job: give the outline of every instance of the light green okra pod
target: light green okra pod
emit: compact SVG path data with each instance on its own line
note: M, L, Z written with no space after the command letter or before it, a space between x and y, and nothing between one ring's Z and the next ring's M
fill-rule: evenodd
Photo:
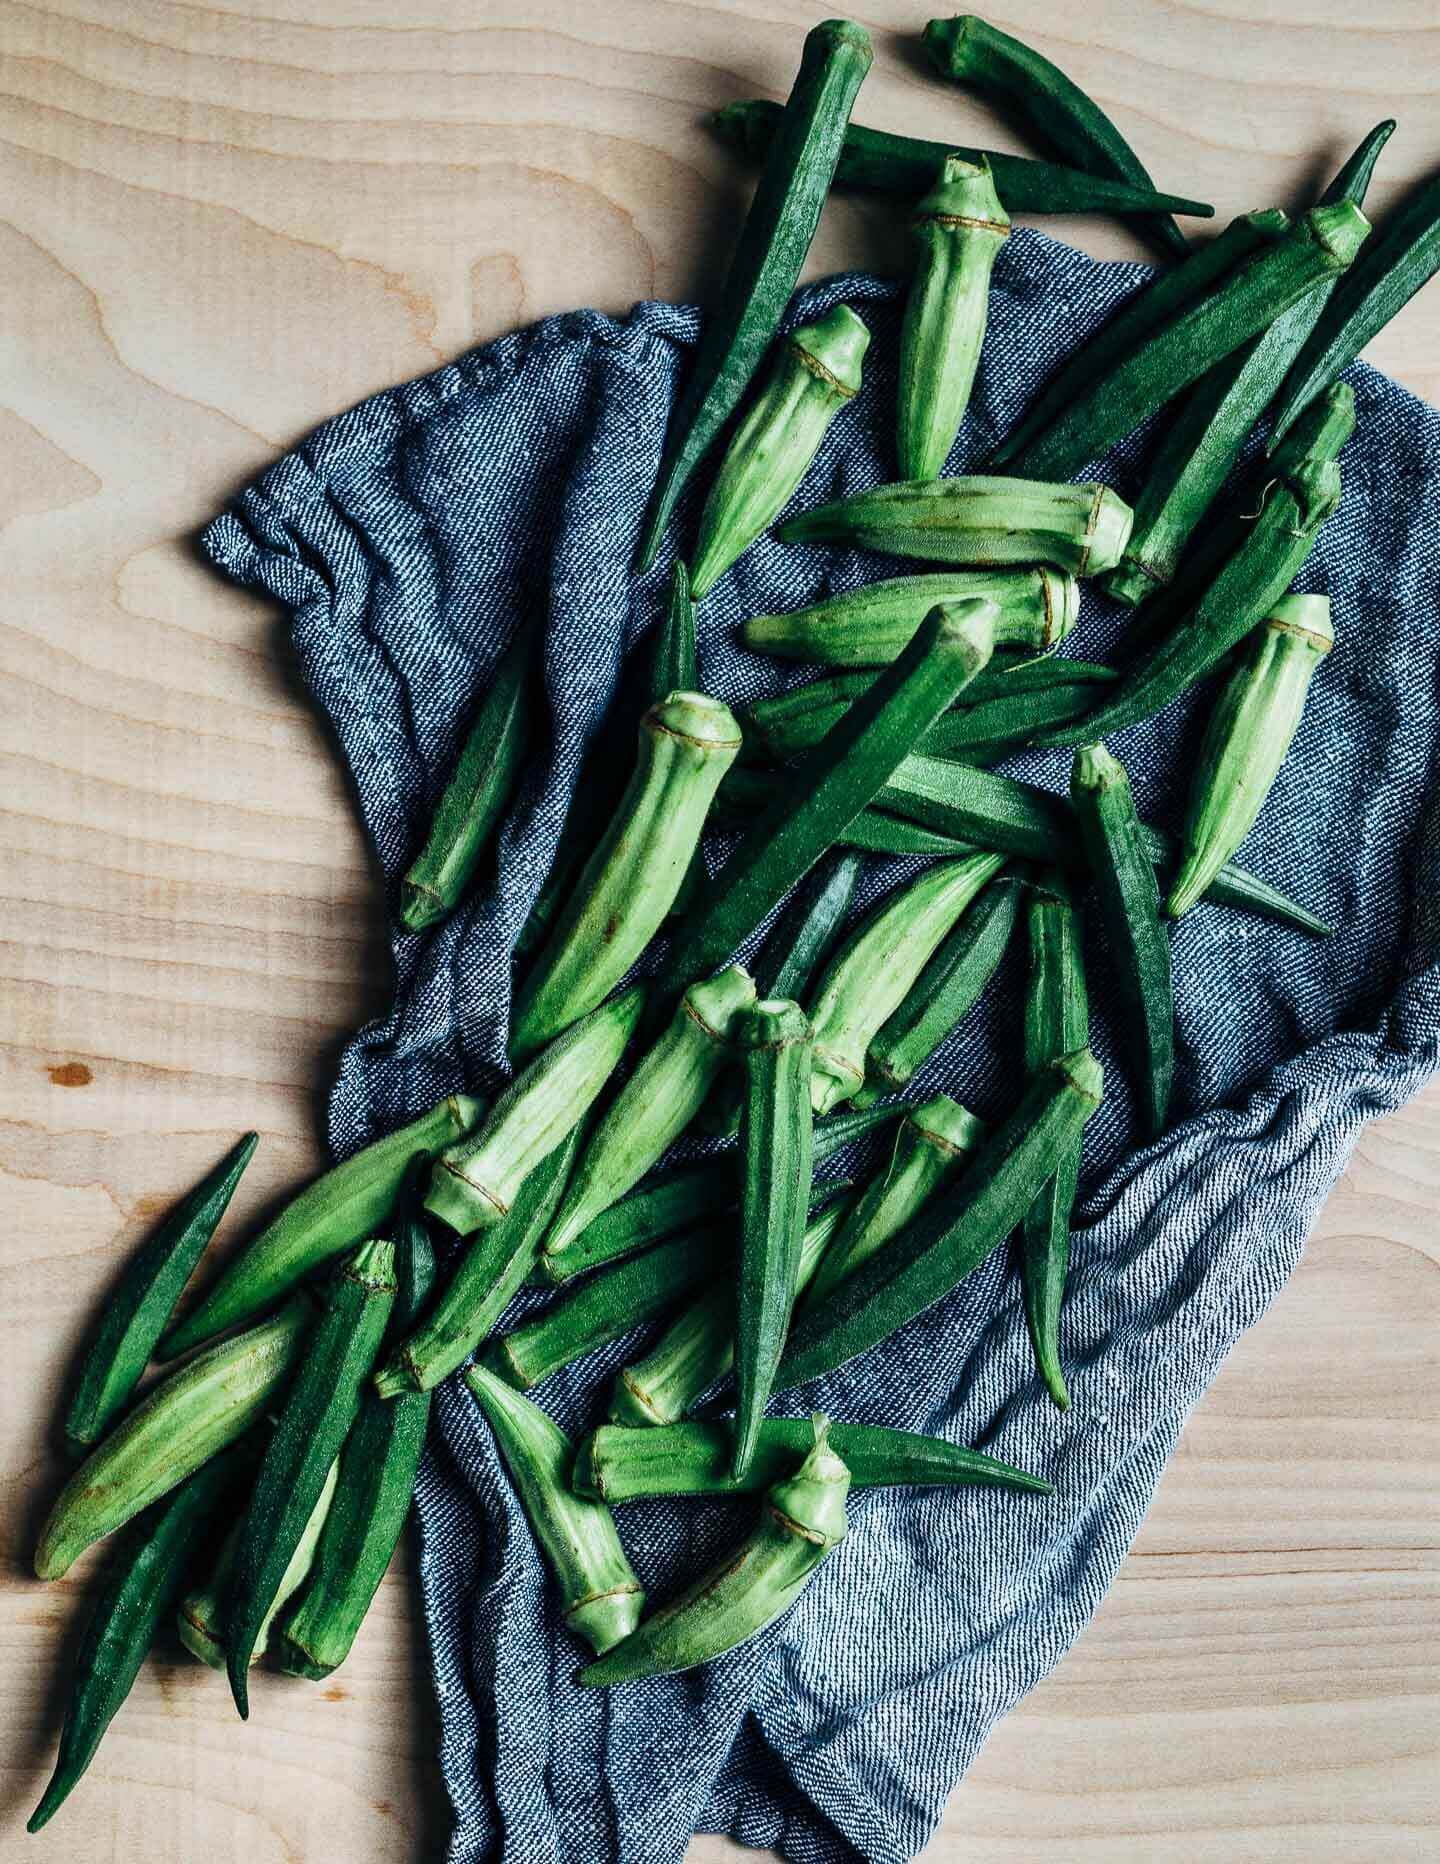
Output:
M621 1545L610 1511L603 1503L577 1495L572 1488L574 1452L567 1438L541 1409L478 1364L469 1368L465 1376L493 1431L542 1556L560 1588L562 1616L567 1626L601 1655L626 1638L640 1619L646 1597Z
M1079 614L1079 587L1074 577L1043 562L1020 567L963 569L890 579L822 599L802 609L753 617L741 626L741 639L749 649L783 658L821 662L833 666L884 666L898 657L933 606L977 596L995 602L994 641L997 650L1009 647L1041 653L1056 645L1074 626Z
M942 1092L916 1107L901 1126L891 1163L875 1177L852 1208L843 1230L822 1260L808 1291L808 1300L817 1303L894 1237L937 1190L956 1176L984 1139L984 1125L958 1102Z
M725 1278L709 1287L674 1321L644 1358L620 1370L616 1377L608 1415L615 1423L648 1428L675 1422L713 1386L729 1375L734 1365L735 1294L731 1281ZM848 1210L847 1201L832 1203L810 1218L803 1236L795 1287L797 1299L811 1281Z
M692 1121L733 1053L731 1038L737 1015L755 1000L755 984L744 969L734 964L713 978L690 987L665 1032L636 1066L632 1076L598 1124L542 1251L548 1258L559 1259L594 1219L631 1190Z
M939 479L960 429L969 401L985 335L991 271L1011 227L986 161L970 162L955 154L947 156L937 184L917 205L911 231L919 255L907 298L901 338L897 437L902 478L915 481Z
M1283 596L1243 647L1240 662L1220 694L1200 748L1182 836L1182 862L1171 889L1166 911L1177 919L1203 896L1218 872L1236 852L1256 820L1300 724L1311 680L1334 641L1329 598L1323 595Z
M867 1049L881 1026L898 1007L950 927L1004 863L1003 855L977 852L956 861L937 864L891 895L850 935L825 970L809 1008L816 1043L810 1093L815 1112L824 1113L864 1088Z
M511 1052L518 1060L530 1057L549 1040L600 1004L641 955L673 904L696 849L716 787L740 748L739 723L725 704L699 693L674 693L646 713L640 728L638 762L621 804L589 858L519 994L514 1011Z
M870 333L859 317L845 304L836 305L815 324L802 327L784 341L770 377L735 430L703 510L691 574L691 589L697 602L781 512L802 481L836 413L858 392Z
M582 1685L601 1686L692 1668L738 1646L774 1622L797 1598L828 1553L842 1540L849 1526L844 1507L850 1484L849 1468L828 1444L828 1418L814 1418L814 1445L796 1473L768 1489L759 1522L748 1539L670 1603L653 1614L610 1653L582 1671L577 1679Z
M505 1217L528 1174L557 1148L588 1111L617 1066L640 1015L645 1000L645 987L636 983L592 1011L549 1046L514 1079L474 1137L443 1152L433 1167L424 1208L460 1233L467 1234L498 1223Z

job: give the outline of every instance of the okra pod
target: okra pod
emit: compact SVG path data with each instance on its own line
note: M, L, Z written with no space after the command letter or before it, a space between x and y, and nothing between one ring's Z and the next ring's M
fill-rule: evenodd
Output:
M734 1051L733 1038L738 1018L755 999L755 984L744 969L736 965L688 989L668 1028L635 1067L631 1077L601 1119L579 1165L543 1249L551 1279L567 1279L554 1269L598 1216L635 1187L677 1137L691 1124Z
M1079 614L1079 589L1074 577L1045 563L1009 567L964 569L889 579L820 600L802 609L750 618L741 628L741 640L750 649L784 658L821 662L833 666L883 667L898 657L935 604L979 597L995 602L994 641L997 649L1010 647L1043 654L1071 631Z
M1080 917L1064 875L1052 869L1032 888L1028 913L1030 967L1025 1006L1024 1043L1025 1066L1032 1079L1061 1057L1088 1043L1088 998L1084 968ZM1021 1266L1027 1320L1037 1367L1055 1404L1067 1411L1070 1403L1059 1354L1058 1329L1068 1263L1070 1219L1077 1189L1082 1143L1078 1137L1060 1159L1055 1172L1026 1211L1022 1229Z
M1023 883L1019 876L1003 874L986 885L950 929L899 1004L870 1041L866 1061L866 1074L885 1093L903 1090L955 1028L977 1000L1002 959L1019 912Z
M1018 114L1042 142L1080 169L1143 188L1153 187L1149 174L1129 143L1101 106L1058 67L1033 48L974 15L930 20L924 31L924 45L936 69L946 77ZM1146 225L1169 255L1183 257L1190 251L1185 236L1170 214L1151 216Z
M578 1447L573 1482L578 1493L615 1505L661 1496L745 1494L763 1492L797 1466L814 1437L809 1420L767 1417L762 1424L755 1455L744 1479L736 1479L731 1468L729 1423L723 1421L689 1420L649 1429L634 1429L611 1423L596 1428ZM1054 1493L1050 1483L992 1457L933 1436L871 1425L831 1422L831 1441L850 1469L853 1486L988 1486L1043 1495Z
M1132 524L1131 508L1108 487L1098 484L1074 485L1048 482L1033 474L1027 477L970 476L926 482L904 481L856 493L798 514L779 529L781 541L794 544L838 543L929 561L992 567L1045 562L1078 577L1095 576L1112 567L1122 555Z
M303 1539L312 1531L324 1488L334 1480L333 1466L358 1410L396 1294L393 1243L376 1239L365 1244L335 1272L308 1347L264 1455L239 1536L227 1611L226 1658L232 1694L242 1719L248 1719L248 1666L263 1625L271 1618Z
M1010 221L1000 201L988 162L971 163L953 154L945 157L936 184L917 205L911 231L918 258L907 296L900 351L897 446L902 479L933 480L942 474L968 406L986 330L990 278L995 260L1010 231Z
M954 862L938 863L889 895L847 938L819 981L809 1007L815 1046L810 1091L816 1113L825 1113L863 1088L868 1047L882 1025L897 1010L950 928L1005 863L1002 855L977 852Z
M593 1104L618 1065L645 1001L645 987L636 983L591 1011L542 1051L516 1076L474 1136L444 1151L433 1166L424 1208L462 1235L500 1223L529 1173L557 1148Z
M420 1117L360 1150L309 1185L229 1266L205 1296L162 1340L158 1356L170 1358L270 1307L314 1269L350 1249L386 1225L409 1166L418 1152L434 1156L475 1128L484 1113L484 1102L466 1094L453 1094Z
M190 1563L216 1508L241 1467L245 1454L238 1447L198 1469L167 1499L134 1523L101 1580L77 1653L54 1772L26 1828L33 1835L49 1822L86 1772L109 1725L127 1698L160 1625L172 1612L182 1592Z
M533 738L533 702L529 691L538 632L523 626L496 666L477 707L453 771L441 795L422 848L401 882L400 921L416 933L441 922L452 912L466 890L516 790Z
M652 661L650 685L652 703L658 703L674 691L701 691L699 681L694 598L689 571L684 561L678 558L673 565L665 615L657 635Z
M656 991L663 999L716 968L761 924L799 878L839 839L902 759L914 738L925 731L989 659L993 645L994 604L969 600L934 609L901 654L796 770L785 791L751 828L721 871L710 879L695 910L669 951Z
M1102 1073L1091 1052L1085 1049L1064 1058L1026 1088L1013 1115L992 1133L949 1195L934 1202L824 1300L808 1304L798 1316L775 1380L777 1390L805 1383L865 1352L945 1297L1012 1232L1101 1099Z
M128 1265L118 1284L106 1303L95 1339L89 1349L66 1417L66 1438L82 1452L100 1438L131 1397L193 1269L216 1230L259 1140L254 1132L248 1134L190 1191Z
M834 177L834 185L903 196L918 196L929 189L947 156L957 155L970 162L988 161L1001 199L1011 214L1031 215L1097 213L1120 215L1171 213L1210 219L1215 209L1207 203L1161 193L1058 164L944 142L932 142L849 123ZM768 100L748 99L730 103L708 119L719 139L753 161L762 159L773 141L782 107Z
M490 1425L542 1557L560 1589L562 1616L567 1627L600 1655L622 1642L640 1621L645 1595L623 1550L607 1505L580 1495L571 1487L575 1454L567 1438L539 1407L478 1364L467 1369L466 1380Z
M853 21L832 19L815 27L806 37L800 68L773 139L714 315L707 319L687 384L676 405L637 552L638 570L649 569L679 494L740 401L774 335L796 284L835 170L854 98L874 56L868 33Z
M801 484L837 412L858 392L870 333L860 318L846 305L836 305L815 324L800 327L784 341L770 378L736 427L702 513L691 576L694 598L700 601L726 571L773 522Z
M1334 640L1329 598L1323 595L1282 596L1268 620L1244 643L1240 661L1221 692L1198 752L1182 837L1182 862L1170 888L1167 912L1176 919L1208 891L1215 874L1242 843L1257 818L1300 723L1311 679Z
M977 1118L949 1096L940 1094L914 1108L898 1130L894 1156L886 1168L878 1173L850 1210L841 1233L821 1259L807 1294L807 1304L820 1303L844 1280L893 1239L938 1189L956 1176L983 1140L984 1128Z
M276 1314L236 1336L214 1344L184 1366L169 1374L101 1441L65 1484L44 1526L35 1557L35 1571L42 1580L61 1577L86 1548L111 1533L182 1482L261 1419L283 1389L301 1355L315 1309L306 1295L296 1295Z
M828 1444L829 1420L817 1414L813 1421L813 1446L795 1473L768 1488L760 1520L746 1541L679 1596L644 1620L619 1646L580 1672L577 1681L585 1686L603 1686L692 1668L738 1646L770 1625L795 1601L823 1560L848 1531L845 1500L851 1482L848 1467Z

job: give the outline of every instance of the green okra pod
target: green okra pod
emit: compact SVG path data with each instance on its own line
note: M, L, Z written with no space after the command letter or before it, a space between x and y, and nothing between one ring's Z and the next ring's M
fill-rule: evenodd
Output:
M1012 471L1036 477L1064 478L1094 460L1215 365L1267 329L1309 293L1346 270L1369 231L1369 223L1354 202L1343 200L1313 209L1274 243L1256 252L1229 281L1182 312L1104 375L1088 394L1071 403L1048 428L1008 461Z
M128 1696L154 1638L181 1595L190 1563L215 1511L246 1459L240 1446L200 1467L161 1504L135 1521L101 1580L76 1655L73 1678L53 1773L26 1829L33 1835L49 1822L86 1772L110 1724Z
M784 658L817 661L833 666L883 667L898 658L934 605L980 597L995 602L994 638L996 649L1010 647L1043 654L1071 631L1079 614L1079 589L1074 577L1045 563L1018 566L964 569L890 579L824 598L803 609L751 618L741 627L741 640L751 649Z
M988 162L971 163L953 154L946 157L935 186L919 201L911 227L918 258L907 296L900 351L897 446L902 479L928 480L940 477L959 432L969 402L986 330L990 279L995 260L1010 231L1010 221L1000 201Z
M253 1131L245 1136L180 1202L132 1260L106 1302L96 1336L87 1353L67 1415L65 1429L69 1441L83 1451L100 1438L131 1397L193 1269L216 1230L259 1140Z
M449 1095L425 1114L358 1151L318 1179L282 1210L273 1222L241 1252L199 1302L161 1341L159 1356L170 1358L270 1307L314 1269L351 1249L387 1223L409 1166L418 1152L434 1156L475 1128L484 1113L484 1102L466 1094Z
M1078 168L1139 187L1153 187L1150 176L1132 147L1100 105L1039 51L974 15L930 20L923 33L926 50L939 73L1019 114L1040 140ZM1185 236L1169 213L1150 218L1148 228L1167 253L1183 257L1190 251Z
M940 1093L913 1109L898 1131L894 1155L886 1168L879 1172L850 1209L841 1232L821 1258L807 1293L807 1304L818 1303L895 1237L937 1190L957 1175L982 1141L984 1128L976 1117L949 1096Z
M730 1427L725 1421L690 1420L642 1430L611 1423L598 1427L580 1444L573 1473L577 1492L611 1504L665 1496L762 1493L795 1468L814 1438L809 1420L767 1417L762 1424L755 1456L743 1480L735 1478L731 1465ZM997 1459L936 1437L883 1427L833 1421L830 1438L851 1471L852 1486L988 1486L1043 1495L1054 1493L1051 1484Z
M558 1147L528 1173L504 1219L471 1238L443 1294L421 1324L398 1344L374 1378L374 1389L382 1400L429 1391L462 1365L483 1344L538 1262L541 1245L562 1199L586 1136L586 1122L580 1121Z
M1166 911L1177 919L1207 892L1216 873L1239 847L1256 820L1301 721L1310 681L1334 640L1329 598L1323 595L1282 596L1265 623L1244 643L1240 660L1220 694L1197 755L1183 833L1181 866L1171 885Z
M474 1136L444 1151L433 1166L424 1208L463 1235L501 1222L530 1172L556 1149L588 1111L617 1067L643 1008L646 987L636 983L588 1013L540 1053L513 1080Z
M248 1666L263 1625L271 1618L303 1539L317 1530L314 1518L327 1483L333 1484L336 1458L357 1413L396 1294L394 1244L382 1239L364 1243L336 1272L327 1288L325 1303L261 1463L238 1540L227 1609L226 1658L232 1694L242 1719L248 1719Z
M972 163L989 162L1000 197L1011 214L1105 213L1116 215L1171 213L1210 219L1215 212L1210 204L1091 174L1072 167L944 142L932 142L849 123L834 177L834 185L910 197L926 193L947 157L955 154ZM730 103L708 120L720 140L753 161L763 158L773 141L782 107L768 100L748 99Z
M568 1278L555 1267L599 1215L631 1191L694 1119L734 1051L732 1040L738 1018L755 1000L755 984L744 969L734 964L713 978L690 986L667 1029L637 1064L628 1082L602 1117L583 1156L543 1248L551 1280Z
M947 932L1004 864L1004 856L977 852L954 862L938 863L887 896L846 939L818 982L809 1007L814 1033L814 1055L810 1091L816 1113L827 1113L840 1101L850 1099L864 1086L867 1050L881 1026L898 1009Z
M643 1622L614 1650L581 1671L576 1681L586 1686L603 1686L692 1668L732 1649L763 1630L787 1610L849 1528L844 1503L851 1482L848 1467L828 1444L829 1420L818 1414L813 1420L813 1446L795 1473L774 1483L766 1493L760 1521L747 1540L691 1586Z
M217 1453L244 1435L271 1408L300 1358L315 1309L306 1295L296 1295L276 1314L240 1334L217 1343L166 1377L101 1441L65 1484L44 1526L35 1557L36 1576L47 1580L63 1575L86 1548L111 1533L180 1484Z
M1100 911L1115 969L1122 1041L1129 1052L1145 1126L1153 1138L1163 1131L1172 1093L1174 1069L1174 1006L1169 935L1160 918L1158 889L1125 769L1101 743L1076 752L1071 780L1071 797L1081 828Z
M994 567L1042 561L1078 577L1099 575L1119 561L1131 531L1132 509L1109 488L1100 484L1068 485L1039 478L972 475L928 482L904 481L856 493L798 514L780 528L781 541L794 544L840 543L929 561Z
M1246 536L1188 612L1129 669L1116 691L1086 719L1050 733L1049 743L1072 746L1118 731L1158 712L1211 671L1269 612L1308 557L1319 530L1339 505L1341 485L1336 457L1354 427L1354 394L1347 384L1337 384L1308 409L1271 462L1271 471Z
M815 324L798 328L784 341L769 379L735 430L702 512L691 577L694 598L700 601L725 572L776 519L803 480L835 415L858 392L870 332L847 305L836 305Z
M844 19L824 21L806 36L800 68L768 154L714 315L708 318L687 382L674 411L637 553L639 571L649 569L681 490L735 409L768 348L795 287L834 173L854 98L874 56L869 36L860 25Z
M511 1046L514 1057L524 1059L601 1003L635 963L669 912L695 853L715 789L740 747L739 725L726 705L699 693L673 693L646 713L639 735L639 759L623 800L575 883L574 890L519 992L514 1009Z
M492 1429L542 1557L559 1587L562 1616L568 1628L601 1655L623 1641L639 1622L646 1598L622 1547L608 1508L603 1502L581 1496L572 1487L574 1452L567 1438L539 1407L478 1364L467 1369L466 1380Z
M866 1061L867 1076L885 1093L903 1090L955 1028L978 999L1003 957L1017 918L1024 885L1019 876L1003 874L986 885L950 929L903 998L870 1041Z
M788 999L760 999L740 1020L738 1035L745 1071L739 1142L742 1175L739 1271L735 1310L736 1417L733 1461L736 1474L742 1476L750 1460L793 1308L809 1200L813 1149L813 1121L810 1086L815 1047L811 1024L798 1004Z
M1026 1088L1013 1115L994 1131L949 1194L926 1207L891 1241L837 1286L825 1300L809 1303L798 1316L776 1377L776 1390L805 1383L863 1353L945 1297L1012 1232L1100 1100L1103 1075L1091 1052L1082 1050L1063 1059Z
M441 795L422 848L401 882L400 921L416 933L441 922L452 912L466 890L516 790L533 741L533 701L529 690L539 631L523 627L500 660L478 704L453 771Z
M910 746L988 662L993 646L994 604L970 601L935 608L897 659L797 769L782 796L756 821L719 873L711 877L667 956L656 993L666 1000L728 959L867 805Z
M667 1328L646 1356L617 1372L609 1412L612 1421L635 1426L654 1427L678 1420L709 1390L732 1372L735 1359L735 1291L729 1276L713 1281ZM848 1209L847 1200L829 1203L809 1218L803 1236L794 1285L797 1299L812 1280ZM727 1427L727 1463L733 1451L733 1432Z
M699 681L694 597L689 570L683 560L677 558L673 565L665 615L657 635L652 661L650 684L652 702L657 704L672 692L701 690Z
M1049 870L1032 889L1028 911L1029 973L1025 1004L1024 1049L1026 1070L1033 1079L1064 1055L1088 1044L1088 998L1083 959L1081 919L1066 879L1058 870ZM1059 1354L1058 1329L1068 1263L1070 1219L1078 1183L1082 1141L1078 1136L1059 1160L1057 1168L1025 1213L1022 1229L1021 1268L1027 1318L1036 1364L1051 1396L1062 1411L1070 1405Z

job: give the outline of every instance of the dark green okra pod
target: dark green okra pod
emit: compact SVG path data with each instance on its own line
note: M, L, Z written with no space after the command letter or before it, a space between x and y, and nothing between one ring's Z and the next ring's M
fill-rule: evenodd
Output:
M1026 1089L1014 1113L987 1140L950 1193L924 1209L880 1251L838 1285L825 1300L808 1304L798 1315L775 1380L777 1391L805 1383L865 1352L945 1297L1012 1232L1101 1098L1102 1072L1088 1049L1064 1058Z
M964 420L985 335L991 271L1011 226L986 162L972 163L952 154L946 158L935 185L917 205L911 231L918 258L907 296L900 351L897 444L901 477L910 481L939 478Z
M989 162L1001 200L1012 214L1105 213L1115 215L1166 213L1212 218L1212 205L1087 173L1077 168L946 142L932 142L849 123L834 177L834 185L910 197L926 193L947 157L955 154L971 163ZM782 107L764 99L743 99L725 106L708 120L720 140L752 160L762 159L772 144Z
M867 1076L883 1093L902 1091L957 1026L977 1000L1002 960L1017 918L1024 884L1019 876L1003 875L987 884L947 934L899 1004L869 1042L866 1061Z
M533 739L533 703L529 690L538 632L523 626L497 665L480 700L452 774L438 802L423 847L402 880L400 916L403 924L416 933L443 921L460 901L514 794Z
M1100 911L1115 969L1122 1041L1128 1050L1145 1127L1153 1138L1163 1131L1172 1093L1174 1069L1174 1010L1169 935L1160 918L1158 889L1125 769L1101 743L1080 748L1075 757L1071 781L1071 799L1079 820Z
M1038 51L974 15L930 20L924 31L924 44L934 66L943 75L1019 114L1040 140L1077 168L1147 189L1154 183L1132 147L1100 105ZM1171 255L1185 257L1190 249L1183 233L1170 214L1150 218L1148 226L1161 246Z
M854 98L874 56L869 36L861 26L844 19L824 21L806 36L800 68L768 154L714 315L707 319L688 382L675 408L637 553L641 573L652 565L671 513L687 481L735 409L768 348L795 287L833 176Z
M739 631L746 647L775 656L840 666L881 667L897 658L934 605L979 597L995 602L994 638L996 649L1011 647L1043 654L1072 630L1079 613L1079 588L1073 576L1043 563L1020 566L966 569L890 579L822 599L804 609L750 618Z
M555 1150L589 1110L619 1063L645 1002L645 986L634 984L590 1012L535 1057L510 1084L474 1137L443 1151L432 1170L424 1208L463 1235L502 1221L529 1173Z
M572 1487L574 1452L567 1438L539 1407L478 1364L469 1368L465 1379L491 1426L540 1552L560 1590L562 1616L567 1627L601 1655L623 1641L639 1622L646 1597L621 1545L608 1506L577 1494Z
M194 1268L220 1222L259 1140L251 1131L182 1200L131 1261L106 1302L95 1338L89 1349L66 1417L66 1438L82 1451L99 1439L128 1402Z
M1050 870L1032 888L1028 913L1030 968L1025 1007L1024 1044L1026 1070L1033 1079L1062 1056L1088 1043L1088 1000L1082 950L1081 921L1066 880L1058 870ZM1083 1141L1077 1136L1025 1214L1022 1233L1021 1264L1027 1319L1037 1366L1054 1402L1065 1411L1070 1403L1059 1356L1058 1329L1068 1263L1070 1218L1077 1187Z
M215 1511L246 1460L246 1452L238 1446L194 1472L169 1498L134 1522L99 1585L76 1656L73 1679L53 1774L26 1828L35 1834L52 1818L86 1772L110 1723L128 1696L155 1635L180 1598L190 1563Z
M798 514L780 528L781 541L794 544L840 543L930 561L993 567L1043 561L1079 577L1098 575L1118 562L1130 535L1131 508L1108 487L1098 484L1068 485L1039 478L973 475L929 482L903 481L856 493Z
M798 328L784 341L770 377L735 430L702 512L691 577L694 599L701 600L725 572L775 520L801 484L836 413L858 392L870 332L847 305L836 305L815 324Z
M365 1147L322 1176L283 1209L273 1222L238 1255L196 1306L162 1339L159 1356L172 1357L270 1307L314 1269L357 1245L387 1224L406 1173L418 1152L435 1156L476 1127L484 1112L484 1101L462 1093L448 1096L427 1113Z
M657 703L674 691L701 691L698 672L695 607L689 571L683 560L677 558L673 565L665 615L659 628L652 661L650 684L652 702Z
M640 729L637 765L623 800L575 883L574 890L518 994L512 1020L511 1056L524 1060L603 1001L635 963L669 912L694 856L715 789L740 748L740 727L727 706L700 693L673 693L646 713Z
M751 1459L794 1304L809 1198L813 1143L810 1083L815 1047L810 1022L794 1000L762 999L741 1018L738 1033L745 1071L739 1144L742 1171L740 1253L735 1319L736 1418L733 1463L737 1475L743 1475Z
M776 1482L767 1492L760 1522L742 1546L727 1553L717 1566L644 1622L610 1653L583 1669L576 1680L583 1685L602 1686L692 1668L736 1647L774 1622L795 1601L822 1561L847 1533L845 1501L850 1484L849 1469L828 1443L829 1420L815 1416L813 1446L795 1474Z
M379 1239L365 1244L333 1275L320 1316L261 1463L237 1545L226 1627L227 1667L232 1693L242 1719L248 1718L248 1666L263 1624L273 1616L273 1609L302 1537L310 1524L341 1447L358 1411L396 1293L393 1243Z
M737 1495L763 1492L795 1468L813 1440L813 1428L807 1419L767 1418L762 1424L755 1456L744 1479L735 1478L731 1465L731 1432L726 1421L689 1420L643 1430L608 1423L597 1428L579 1445L573 1476L577 1492L611 1504L674 1495ZM834 1421L831 1425L831 1441L850 1469L853 1486L988 1486L1043 1495L1054 1493L1049 1483L992 1457L936 1437L883 1427Z
M1219 696L1198 752L1182 837L1182 864L1171 884L1167 912L1177 919L1207 892L1216 873L1242 843L1259 814L1300 723L1312 677L1334 641L1328 596L1294 595L1280 598L1268 620L1245 642L1239 662Z

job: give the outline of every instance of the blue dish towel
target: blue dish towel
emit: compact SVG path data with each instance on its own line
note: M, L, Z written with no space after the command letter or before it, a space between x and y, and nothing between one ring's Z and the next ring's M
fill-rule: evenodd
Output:
M1057 1661L1090 1618L1133 1538L1189 1410L1286 1278L1364 1123L1402 1105L1440 1061L1436 790L1440 417L1365 365L1353 368L1359 427L1343 458L1344 497L1299 585L1332 595L1338 644L1317 675L1302 728L1243 858L1340 927L1328 942L1220 907L1199 906L1174 931L1179 1068L1173 1129L1137 1152L1131 1094L1114 1048L1105 953L1091 935L1094 1035L1108 1094L1090 1129L1062 1339L1074 1409L1058 1414L1034 1377L1015 1269L1002 1250L947 1300L860 1361L784 1402L977 1443L1055 1483L1051 1500L985 1491L855 1491L850 1535L779 1626L704 1670L599 1693L572 1684L583 1651L558 1624L534 1544L474 1404L457 1379L442 1388L418 1494L423 1580L458 1861L674 1864L697 1827L806 1861L909 1859L998 1718ZM240 496L203 538L217 566L286 605L306 681L339 734L394 910L399 883L496 659L517 624L543 620L549 729L476 895L430 935L394 931L395 1005L346 1049L329 1106L330 1143L341 1156L459 1087L501 1079L512 944L545 873L586 742L661 612L669 560L636 582L629 565L673 399L700 326L695 310L646 302L619 322L588 311L549 320L333 419ZM984 363L951 470L981 456L1055 364L1149 275L1136 265L1099 264L1033 231L1016 231L996 267ZM904 568L857 552L783 547L767 536L722 581L700 611L704 684L735 703L808 675L739 649L738 622ZM894 283L846 275L800 293L790 326L847 299L874 329L864 389L836 420L796 500L797 508L890 479L900 296ZM996 1117L1015 1091L1024 938L984 998L915 1084ZM746 1530L753 1504L671 1501L624 1509L621 1530L645 1586L660 1599ZM1114 739L1148 818L1175 828L1209 691ZM640 1348L635 1336L551 1380L538 1395L572 1433L599 1419L613 1372ZM1125 618L1090 590L1067 652L1103 658ZM1143 433L1102 464L1101 476L1133 496L1146 454ZM1032 753L1005 767L1061 790L1064 756ZM871 862L864 899L892 885L906 864ZM693 494L673 534L693 537Z

